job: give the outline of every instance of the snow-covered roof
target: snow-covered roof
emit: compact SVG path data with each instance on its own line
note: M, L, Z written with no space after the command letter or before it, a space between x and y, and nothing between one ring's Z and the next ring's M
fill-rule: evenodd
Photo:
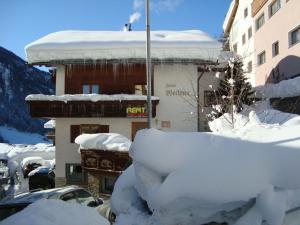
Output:
M126 151L128 152L131 145L131 141L123 135L114 133L100 133L96 134L83 134L79 136L75 139L75 143L79 144L81 149L95 149L101 150L122 151Z
M44 159L38 156L30 156L32 157L27 157L22 160L20 165L21 165L22 168L26 167L27 165L35 163L38 164L44 165L45 163Z
M52 129L55 128L56 124L55 119L52 119L50 120L44 124L44 128L48 129Z
M129 32L117 31L61 31L52 33L33 42L25 47L28 63L45 63L53 61L80 60L100 60L123 59L144 59L146 55L146 50L145 46L146 38L146 31L133 31ZM199 30L189 30L185 31L151 31L151 56L155 59L189 59L210 60L214 61L217 60L221 50L221 44L206 33Z
M33 95L28 95L25 100L28 101L61 101L65 102L72 101L90 101L94 102L101 101L119 101L134 100L138 100L145 101L147 100L147 96L143 95L139 95L119 94L113 95L93 94L82 94L68 95L70 94L65 95L61 95L57 96L58 95L51 95L35 94ZM154 96L152 96L152 100L159 100L159 98Z

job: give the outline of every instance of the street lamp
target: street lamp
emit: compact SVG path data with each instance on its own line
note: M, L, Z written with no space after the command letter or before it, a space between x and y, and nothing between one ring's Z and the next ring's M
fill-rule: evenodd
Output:
M149 130L151 127L152 109L152 103L151 99L152 91L152 81L151 76L152 78L151 67L151 54L150 49L151 45L150 40L150 11L149 4L150 0L147 0L146 3L146 31L147 35L146 46L146 61L147 79L147 122Z

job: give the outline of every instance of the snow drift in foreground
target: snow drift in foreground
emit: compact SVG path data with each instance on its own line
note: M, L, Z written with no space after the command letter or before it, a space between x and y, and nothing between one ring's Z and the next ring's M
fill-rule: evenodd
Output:
M133 165L117 181L112 198L113 209L119 216L116 224L125 224L124 221L130 221L131 217L141 218L142 224L162 224L167 225L182 224L187 225L202 224L213 221L239 225L261 225L264 220L270 225L281 225L287 211L300 205L300 181L298 177L300 166L300 128L299 117L287 125L271 124L266 125L260 122L255 112L251 112L249 127L239 136L235 133L227 132L226 136L209 133L181 133L177 132L169 133L152 129L139 131L129 153L133 159ZM147 214L142 199L146 201L151 213Z
M9 217L0 223L3 225L65 225L81 225L85 224L90 225L109 225L109 222L97 213L95 209L80 205L81 204L72 204L59 200L40 200L30 205L23 210L16 214Z
M75 139L75 143L79 144L80 145L80 149L95 149L101 150L122 151L129 151L130 145L131 147L131 142L129 139L122 135L114 133L99 133L95 134L83 134L79 136Z

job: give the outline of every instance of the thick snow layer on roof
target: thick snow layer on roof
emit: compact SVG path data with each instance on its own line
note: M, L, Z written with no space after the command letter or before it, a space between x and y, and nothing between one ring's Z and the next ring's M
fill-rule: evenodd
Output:
M28 62L30 63L77 59L88 60L97 60L145 58L146 54L146 49L145 45L146 39L146 33L142 31L122 32L124 31L63 31L52 33L30 44L25 47ZM189 30L185 31L151 31L151 54L152 58L161 59L192 59L213 60L217 59L221 49L221 44L204 32L199 30Z
M90 101L94 102L101 101L116 101L137 100L147 101L147 96L143 95L139 95L119 94L113 95L93 94L82 94L68 95L70 94L64 95L58 95L60 96L54 95L34 94L32 95L28 95L25 100L28 101L61 101L65 102L72 101ZM152 95L151 99L154 100L159 100L159 98Z
M99 214L97 212L95 209L88 207L75 203L69 203L59 200L53 200L43 199L45 200L40 200L30 205L23 210L9 217L1 222L2 225L55 225L81 225L85 224L92 225L109 225L109 222Z
M139 131L131 147L130 154L133 160L133 167L121 176L116 184L112 198L113 209L120 215L118 225L125 224L120 220L130 221L132 215L143 217L146 222L141 224L160 224L169 225L178 223L187 225L204 224L214 221L238 225L261 225L264 220L269 224L282 224L286 212L291 209L300 206L300 182L298 178L298 172L300 168L300 116L292 115L269 109L265 106L260 106L260 116L253 111L247 116L236 116L236 122L241 125L238 130L229 130L227 126L222 127L229 132L207 133L196 133L164 132L152 129ZM132 206L130 199L146 200L153 214L143 214L146 210L138 206ZM129 198L127 205L123 202Z
M55 119L51 119L53 120L50 120L44 124L44 128L49 129L54 129L56 125Z
M129 151L129 149L131 145L131 141L123 135L114 133L100 133L96 134L83 134L79 136L75 139L75 143L79 144L81 149L96 149L102 150L123 151Z
M231 4L230 5L224 21L223 24L223 31L225 31L228 25L230 18L232 15L234 7L236 0L232 0Z
M257 94L263 96L261 97L270 98L278 98L291 97L300 96L300 77L295 77L297 78L286 80L284 80L276 84L267 84L263 86L256 87Z

